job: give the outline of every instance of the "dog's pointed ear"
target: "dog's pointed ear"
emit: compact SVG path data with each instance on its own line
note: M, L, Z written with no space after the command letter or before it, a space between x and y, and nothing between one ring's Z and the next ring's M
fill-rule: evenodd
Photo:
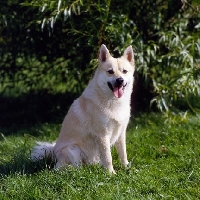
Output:
M133 50L131 44L129 47L128 46L124 52L123 56L130 62L134 62L134 55Z
M99 51L99 61L101 62L105 62L110 55L109 51L105 45L103 44L102 44Z

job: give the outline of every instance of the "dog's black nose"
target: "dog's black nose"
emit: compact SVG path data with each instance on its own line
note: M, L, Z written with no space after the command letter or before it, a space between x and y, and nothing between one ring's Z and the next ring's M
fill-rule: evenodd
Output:
M124 79L120 77L121 78L117 78L116 81L116 86L119 87L123 85Z

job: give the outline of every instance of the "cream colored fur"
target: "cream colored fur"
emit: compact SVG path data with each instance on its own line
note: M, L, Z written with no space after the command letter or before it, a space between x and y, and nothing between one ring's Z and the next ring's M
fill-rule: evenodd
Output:
M126 49L122 57L113 59L105 45L102 45L99 52L99 65L92 79L79 98L74 101L64 119L59 137L56 144L40 143L33 149L31 156L33 160L40 159L50 153L53 152L57 160L56 167L61 167L67 165L79 166L83 164L94 164L99 163L109 170L110 172L115 173L112 162L111 150L111 146L115 146L119 155L120 160L125 167L128 163L126 149L126 130L130 115L130 100L133 84L133 74L135 69L133 51L131 45ZM123 79L123 90L119 88L115 87L116 79L120 78ZM117 94L121 97L116 97L111 89L108 85L108 82L117 90Z

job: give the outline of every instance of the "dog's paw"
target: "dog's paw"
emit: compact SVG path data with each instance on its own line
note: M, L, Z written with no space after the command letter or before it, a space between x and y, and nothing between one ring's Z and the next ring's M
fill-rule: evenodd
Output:
M123 167L127 168L130 164L128 161L128 160L122 164L125 166Z
M130 169L132 166L132 162L128 162L125 166L126 169Z
M108 169L109 173L113 175L114 174L116 174L115 170L112 168L113 169Z
M107 167L107 171L108 170L110 174L116 174L115 170L114 170L113 166L109 166L111 167Z

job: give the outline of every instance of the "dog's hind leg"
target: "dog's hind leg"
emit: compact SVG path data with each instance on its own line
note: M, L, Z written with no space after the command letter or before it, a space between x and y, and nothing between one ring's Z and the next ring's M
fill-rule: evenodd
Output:
M56 168L63 167L65 167L67 165L71 165L75 167L79 167L84 161L84 155L80 148L77 145L73 144L61 150L61 152L57 155L57 159Z

